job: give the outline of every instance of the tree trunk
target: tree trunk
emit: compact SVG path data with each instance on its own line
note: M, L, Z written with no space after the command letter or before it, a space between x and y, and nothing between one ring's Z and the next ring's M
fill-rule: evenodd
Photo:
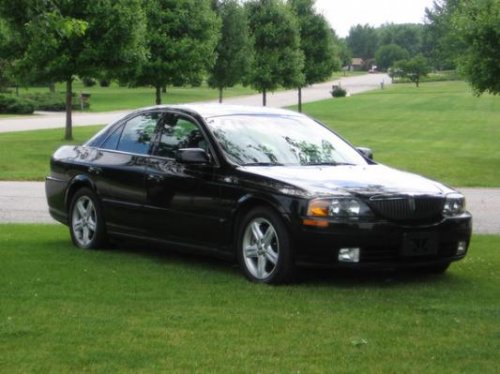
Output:
M155 100L156 105L160 105L161 103L161 88L163 88L159 85L157 85L155 86L156 92L156 102Z
M167 89L166 85L162 87L162 93L167 93Z
M55 83L49 83L48 87L51 94L52 92L52 94L55 93Z
M65 136L65 140L71 140L73 139L72 134L72 79L71 77L67 79L66 84L66 117Z
M262 103L264 107L267 105L267 93L266 89L263 89L262 96L262 101L263 99Z
M219 103L222 103L223 101L223 87L219 87Z
M298 87L298 110L300 114L302 111L302 87Z

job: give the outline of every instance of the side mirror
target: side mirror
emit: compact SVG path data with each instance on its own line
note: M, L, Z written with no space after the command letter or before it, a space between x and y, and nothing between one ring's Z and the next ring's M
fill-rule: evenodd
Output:
M210 160L209 156L206 151L200 148L184 148L178 150L176 156L176 161L187 164L209 164Z
M362 147L357 147L358 152L362 154L365 157L371 160L373 160L373 152L370 148Z

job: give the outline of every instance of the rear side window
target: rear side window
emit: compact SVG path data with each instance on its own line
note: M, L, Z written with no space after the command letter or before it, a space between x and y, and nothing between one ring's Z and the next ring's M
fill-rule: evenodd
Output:
M154 135L157 123L161 116L161 113L147 113L134 117L128 121L121 127L122 131L115 131L119 134L112 133L109 138L105 140L105 146L109 142L109 146L113 146L113 142L117 141L116 149L120 151L139 154L148 154ZM108 149L112 148L104 147Z

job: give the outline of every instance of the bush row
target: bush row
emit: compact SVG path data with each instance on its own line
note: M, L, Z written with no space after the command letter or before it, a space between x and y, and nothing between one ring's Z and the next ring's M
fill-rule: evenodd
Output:
M6 95L0 95L0 113L11 114L32 114L34 110L51 111L65 111L65 98L64 94L40 93L35 93L22 96ZM73 109L81 109L80 100L73 93ZM84 103L84 109L88 109L90 105L88 101Z

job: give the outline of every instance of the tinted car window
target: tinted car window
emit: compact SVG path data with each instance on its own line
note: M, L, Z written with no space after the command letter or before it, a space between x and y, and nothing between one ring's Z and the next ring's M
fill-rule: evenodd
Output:
M189 120L183 118L179 118L172 121L168 121L163 125L159 143L154 153L160 157L175 158L177 150L184 148L201 148L207 150L207 143L200 130L198 125Z
M115 150L117 147L124 125L121 125L116 128L106 139L101 146L101 148L106 149Z
M144 154L148 153L154 134L157 123L160 117L160 113L150 113L137 116L129 120L124 126L117 148L120 151L140 154Z

